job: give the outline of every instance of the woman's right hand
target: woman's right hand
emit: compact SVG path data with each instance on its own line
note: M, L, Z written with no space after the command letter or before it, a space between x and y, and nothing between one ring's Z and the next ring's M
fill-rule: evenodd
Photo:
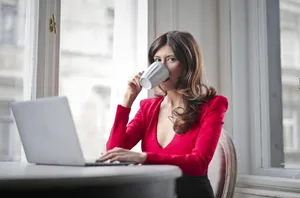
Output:
M130 79L129 80L128 79L127 90L124 97L123 106L130 108L132 105L132 104L140 92L141 92L142 88L141 84L140 83L140 79L143 72L139 72Z

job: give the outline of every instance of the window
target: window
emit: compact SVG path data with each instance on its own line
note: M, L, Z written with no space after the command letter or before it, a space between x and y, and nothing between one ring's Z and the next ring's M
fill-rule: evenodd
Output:
M290 114L288 115L283 114L283 135L284 139L283 143L284 153L284 168L300 168L300 146L298 142L299 140L300 133L298 125L300 124L300 120L299 116L300 110L300 91L298 88L298 80L300 76L300 53L299 49L300 43L300 2L284 0L280 2L280 30L281 52L281 65L282 87L282 92L283 98L282 103L283 111L290 111Z
M249 84L251 88L250 100L251 110L250 108L251 130L249 133L253 143L260 142L260 147L251 145L251 174L259 175L295 178L300 169L299 128L300 93L298 85L300 75L299 54L299 33L300 25L299 21L300 13L300 5L297 1L289 0L266 0L264 1L249 1L249 16L249 24L252 26L249 29L249 55L250 64L245 71L249 70Z
M297 152L298 150L298 137L297 139L298 134L297 127L298 129L297 116L297 111L293 111L292 116L290 117L284 117L283 120L283 134L284 138L283 139L284 147L284 151L286 154L286 155L291 152ZM291 157L289 158L286 157L286 163L284 164L289 164L289 161L293 160ZM285 167L287 167L286 165Z
M25 100L60 95L64 95L68 97L79 137L85 157L95 159L105 149L105 145L114 117L117 104L121 102L125 90L128 77L147 66L147 43L148 33L145 27L148 12L138 12L138 9L147 9L147 2L115 0L104 0L100 1L94 0L67 0L63 1L55 0L47 1L25 0L21 1L13 0L0 0L0 102L0 161L15 160L26 160L9 106L10 101ZM53 14L56 25L56 33L49 31L49 20ZM132 106L131 117L136 113L139 103ZM137 100L146 96L148 92L142 92ZM5 19L5 30L3 24Z
M136 21L136 8L137 1L109 0L100 1L96 0L85 1L85 0L61 1L60 39L59 90L59 95L63 95L68 97L79 137L83 150L84 156L89 159L96 159L105 149L105 143L109 134L114 118L116 105L123 98L123 94L127 80L134 73L138 71L136 56L137 47L135 34L138 29ZM136 110L134 108L131 113L134 114ZM143 56L146 60L147 53Z
M21 152L21 146L18 134L11 111L10 110L9 105L12 101L28 99L31 99L32 77L34 61L36 57L34 53L36 47L34 42L36 26L36 21L33 20L35 12L30 12L30 8L36 5L34 0L19 1L11 0L0 0L0 19L1 23L0 32L0 44L6 44L4 45L0 45L0 112L0 161L20 160ZM24 31L15 31L18 29L22 29ZM28 34L30 32L33 34Z
M1 28L0 26L1 31L0 38L0 43L5 44L15 45L16 43L17 36L16 35L18 27L18 0L2 0L0 1L0 5L1 13L0 20ZM20 14L19 17L21 17Z
M282 66L283 68L292 67L292 68L299 67L299 40L300 42L299 36L299 32L297 28L299 27L299 18L299 14L292 12L288 9L281 8L280 13L280 27L281 33L280 31L281 37L281 60ZM288 2L281 1L281 4L288 4Z
M110 107L111 81L113 79L114 69L112 51L113 40L111 39L113 31L114 17L113 13L114 1L91 1L76 0L72 1L61 1L61 45L60 56L59 95L65 95L68 97L82 145L85 156L99 156L100 152L104 150L102 142L104 142L104 133L108 131L110 122L107 119L111 117L108 115Z

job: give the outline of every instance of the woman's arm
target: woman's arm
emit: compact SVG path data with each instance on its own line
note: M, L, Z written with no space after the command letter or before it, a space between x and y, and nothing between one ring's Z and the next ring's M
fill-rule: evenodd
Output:
M224 115L227 110L228 106L228 102L226 98L221 96L217 96L216 100L208 110L209 111L205 117L199 129L199 133L196 140L194 148L190 154L182 155L172 155L160 153L146 152L147 155L145 163L154 164L165 164L176 165L180 167L184 173L189 175L200 176L204 175L207 171L208 166L213 156L218 143L223 123Z
M130 123L128 125L130 110L131 112L131 107L136 98L141 91L142 88L139 82L141 76L143 72L139 72L132 78L128 81L127 88L122 105L118 105L117 108L115 118L106 147L107 150L110 150L116 147L120 147L126 149L130 149L135 146L142 137L143 129L143 118L141 108L142 100L140 103L140 108Z
M133 119L128 123L129 119L129 115L131 110L131 108L120 105L117 106L116 114L115 118L106 147L107 150L110 150L116 147L119 147L130 150L132 148L141 140L144 130L144 124L141 107L142 101L140 104L140 108L137 112Z

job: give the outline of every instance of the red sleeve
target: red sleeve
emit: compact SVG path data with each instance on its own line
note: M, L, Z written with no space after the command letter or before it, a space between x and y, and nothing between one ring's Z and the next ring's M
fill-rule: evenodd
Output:
M200 130L195 143L195 147L190 154L182 155L172 155L159 153L147 152L147 158L145 163L156 164L167 164L179 166L183 172L188 175L200 176L204 175L207 171L208 166L213 156L218 143L224 121L223 122L225 112L227 111L228 106L228 102L225 97L219 96L209 109L200 126Z
M109 138L106 145L106 150L110 150L114 148L115 147L119 147L130 150L132 148L141 140L144 131L143 118L141 108L139 109L132 120L128 123L129 119L129 115L131 110L131 108L127 108L122 106L123 105L118 105L116 110L116 114L115 118L110 134Z

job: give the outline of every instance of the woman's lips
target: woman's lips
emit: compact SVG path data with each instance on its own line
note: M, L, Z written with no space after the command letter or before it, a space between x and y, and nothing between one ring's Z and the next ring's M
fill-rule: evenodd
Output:
M168 81L170 78L168 77L164 82Z

